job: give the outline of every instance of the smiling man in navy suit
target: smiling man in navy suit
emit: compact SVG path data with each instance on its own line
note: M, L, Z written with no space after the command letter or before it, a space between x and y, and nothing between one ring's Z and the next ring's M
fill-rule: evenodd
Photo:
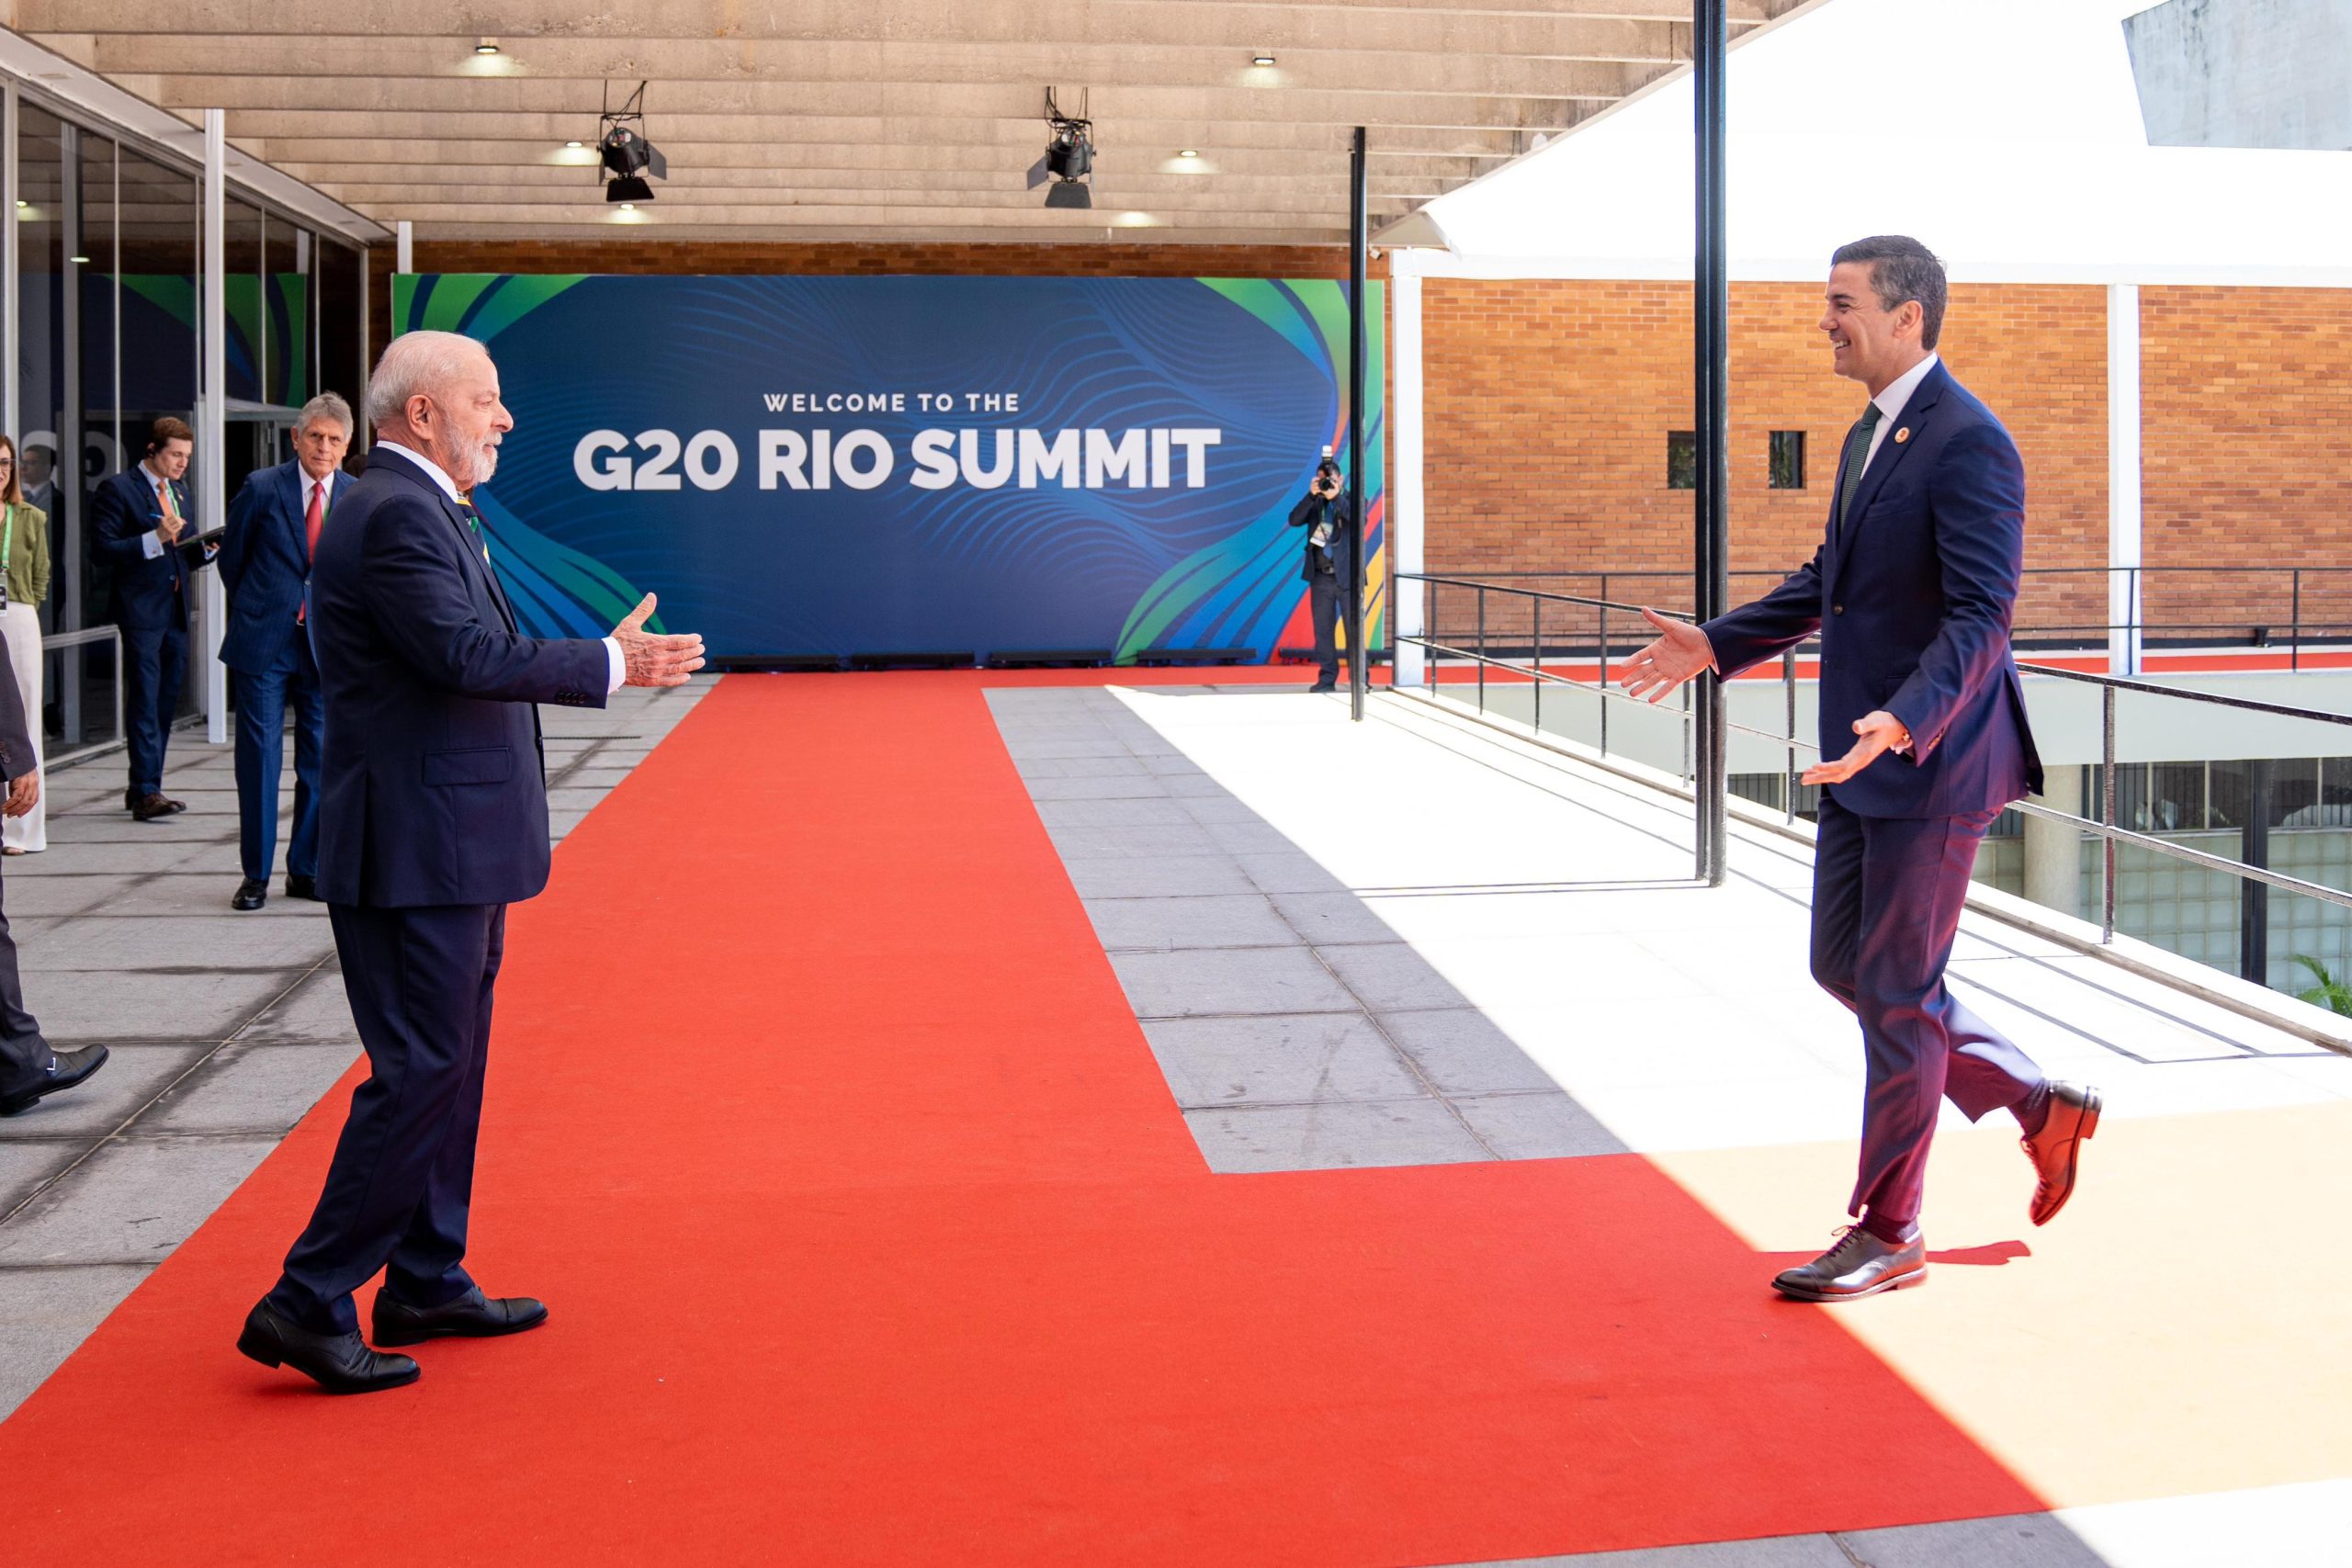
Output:
M1660 635L1623 667L1625 689L1653 701L1709 668L1724 679L1819 635L1821 761L1803 779L1822 788L1813 904L1812 966L1816 981L1858 1014L1868 1066L1860 1175L1848 1212L1860 1219L1826 1254L1772 1280L1783 1294L1807 1302L1852 1299L1925 1281L1927 1255L1918 1223L1928 1150L1944 1097L1974 1120L1998 1109L2016 1115L2038 1179L2029 1217L2047 1224L2072 1195L2082 1141L2096 1130L2101 1102L2096 1089L2048 1079L2029 1055L1950 996L1943 976L1983 835L2005 806L2041 787L2041 774L2008 642L2023 555L2025 489L2021 457L2000 421L1944 368L1936 354L1948 293L1942 264L1916 239L1880 235L1836 251L1821 321L1837 374L1863 383L1871 400L1844 445L1826 540L1812 560L1763 598L1698 627L1648 615Z
M308 635L305 604L312 558L329 513L356 481L339 468L353 433L353 413L345 400L330 391L310 400L300 412L294 437L296 459L252 474L231 504L217 565L227 598L227 620L218 658L238 676L235 751L243 879L231 908L245 912L265 907L277 847L278 785L284 753L284 719L289 705L295 715L295 811L287 862L288 897L314 898L319 825L318 772L324 720L317 668Z
M352 1292L383 1269L371 1316L378 1344L513 1334L545 1323L548 1309L527 1297L487 1298L464 1266L493 988L502 960L505 906L541 892L550 874L549 829L537 703L600 707L620 685L678 686L703 664L699 637L647 634L650 594L605 639L539 639L522 635L466 496L492 479L509 417L489 353L458 334L419 331L393 340L379 364L367 400L377 439L367 468L323 530L312 566L309 623L326 708L318 891L328 904L345 984L371 1071L355 1094L319 1201L273 1290L250 1312L237 1347L254 1360L294 1367L334 1393L371 1392L416 1381L415 1360L371 1349L360 1334Z
M199 581L195 573L210 557L192 542L190 490L185 479L193 453L193 432L184 421L167 415L153 422L145 456L139 464L99 483L93 500L93 543L112 565L111 615L121 629L125 667L125 723L129 768L125 804L138 820L149 821L185 810L185 804L162 794L166 750L186 672L187 620Z

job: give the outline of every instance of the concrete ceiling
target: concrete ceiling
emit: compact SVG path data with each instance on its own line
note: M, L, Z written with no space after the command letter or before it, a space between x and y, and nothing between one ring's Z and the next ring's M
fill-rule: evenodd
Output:
M1324 0L1282 5L1191 0L12 0L12 28L177 115L225 107L231 143L383 223L410 219L421 238L577 237L620 229L697 238L891 241L1160 240L1333 243L1346 238L1348 128L1369 127L1373 224L1396 219L1671 72L1688 60L1690 0ZM671 166L653 205L627 215L606 207L593 150L606 82L617 99L646 79L646 131ZM1044 148L1043 99L1051 85L1069 113L1089 94L1099 151L1092 212L1046 210L1023 176ZM1730 0L1736 38L1804 0Z

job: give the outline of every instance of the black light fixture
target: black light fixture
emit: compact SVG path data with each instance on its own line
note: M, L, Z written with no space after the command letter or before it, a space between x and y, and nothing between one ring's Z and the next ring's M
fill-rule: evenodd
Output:
M1091 174L1095 152L1086 99L1082 94L1080 115L1073 118L1059 111L1053 88L1046 92L1046 118L1050 130L1046 152L1027 173L1027 187L1034 190L1050 180L1045 204L1049 209L1091 209L1091 187L1083 182Z
M644 136L642 105L646 84L642 81L617 111L610 107L607 83L605 109L600 118L599 162L608 175L604 197L607 203L650 202L656 198L647 177L667 180L666 157Z

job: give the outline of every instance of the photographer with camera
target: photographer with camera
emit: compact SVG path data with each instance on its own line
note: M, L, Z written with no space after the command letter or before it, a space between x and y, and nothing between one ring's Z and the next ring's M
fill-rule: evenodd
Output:
M1355 564L1348 530L1351 499L1331 448L1327 446L1307 491L1291 510L1290 526L1308 529L1301 575L1310 587L1310 610L1318 674L1311 693L1335 692L1339 667L1336 627Z

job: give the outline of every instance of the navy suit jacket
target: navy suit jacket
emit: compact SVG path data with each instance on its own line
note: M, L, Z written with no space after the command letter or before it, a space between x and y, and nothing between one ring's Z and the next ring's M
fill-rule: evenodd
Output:
M536 896L549 875L548 819L536 702L603 707L608 688L608 655L601 639L541 640L523 636L457 504L415 464L380 449L333 513L311 568L309 628L322 679L324 715L318 892L329 903L387 907L504 904Z
M2009 645L2023 553L2025 490L2022 462L2006 428L1939 363L1915 389L1860 482L1842 528L1836 525L1834 498L1844 487L1843 465L1832 494L1832 532L1811 561L1762 598L1704 626L1724 679L1820 634L1820 747L1825 760L1839 758L1854 744L1853 723L1873 709L1892 712L1915 738L1909 754L1883 753L1849 782L1829 787L1838 803L1860 816L1908 818L1946 817L2000 807L2041 786L2042 775Z
M93 530L96 547L112 564L111 616L123 626L146 629L185 626L194 587L192 571L183 548L166 548L158 558L148 559L142 541L162 523L163 513L147 469L136 464L130 469L108 477L96 488L93 507ZM193 538L196 529L189 490L184 479L172 481L174 500L181 517L188 520L183 540Z
M311 570L305 506L308 484L298 460L252 473L231 503L217 564L227 597L228 614L219 658L230 668L251 675L266 672L295 632ZM330 479L328 515L332 518L356 479L338 468Z
M1329 549L1339 581L1343 587L1351 575L1351 554L1347 525L1351 492L1344 484L1329 504L1329 517L1333 528ZM1289 519L1290 526L1309 529L1311 537L1302 551L1301 579L1311 583L1317 574L1310 529L1323 519L1323 501L1310 490L1294 505Z

